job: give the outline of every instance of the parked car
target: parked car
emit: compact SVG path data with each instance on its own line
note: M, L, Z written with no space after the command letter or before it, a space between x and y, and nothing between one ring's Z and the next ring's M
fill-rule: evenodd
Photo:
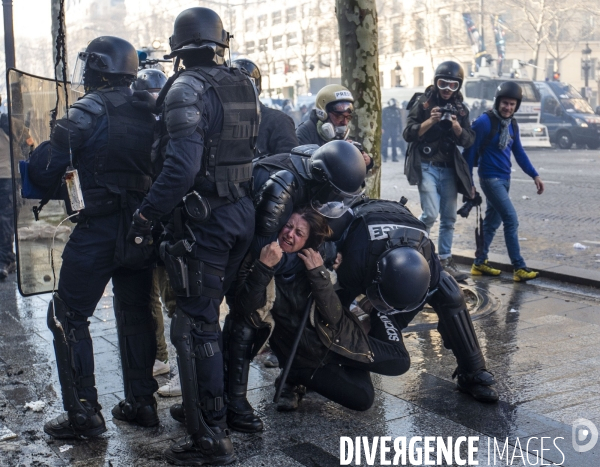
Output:
M550 81L535 83L542 96L541 122L548 128L550 140L562 149L570 149L574 143L579 147L586 146L591 149L598 149L600 145L600 117L595 114L593 109L574 87L566 83Z

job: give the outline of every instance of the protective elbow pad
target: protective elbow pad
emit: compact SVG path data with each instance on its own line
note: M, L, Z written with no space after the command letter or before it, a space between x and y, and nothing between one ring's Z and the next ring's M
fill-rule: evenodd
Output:
M292 173L286 170L282 170L273 174L261 188L255 198L256 220L256 231L257 235L264 236L270 235L279 231L292 214L297 195L299 190L298 183Z

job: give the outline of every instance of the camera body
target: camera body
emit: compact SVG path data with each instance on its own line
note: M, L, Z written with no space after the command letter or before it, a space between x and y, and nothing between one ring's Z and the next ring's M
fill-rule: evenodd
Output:
M483 200L481 196L478 192L475 192L474 198L469 198L463 195L463 205L458 209L457 214L464 218L468 217L473 207L481 206Z
M439 124L445 130L449 130L452 126L452 116L458 114L458 110L452 104L448 103L442 107L440 107L440 111L442 114Z

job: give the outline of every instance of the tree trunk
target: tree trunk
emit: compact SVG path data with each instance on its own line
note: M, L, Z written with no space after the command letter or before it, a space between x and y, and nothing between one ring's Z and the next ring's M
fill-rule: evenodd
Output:
M378 61L378 24L375 0L336 0L336 11L338 23L341 53L341 66L342 84L351 91L355 100L355 117L351 124L351 131L354 139L362 144L365 151L373 157L375 163L371 174L367 179L367 194L372 198L380 198L381 160L380 148L381 144L381 97Z

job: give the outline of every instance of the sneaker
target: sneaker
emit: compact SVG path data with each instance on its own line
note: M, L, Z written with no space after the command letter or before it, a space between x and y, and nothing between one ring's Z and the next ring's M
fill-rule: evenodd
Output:
M156 376L164 374L168 374L170 371L170 367L168 363L160 361L161 360L156 359L154 364L153 367L153 376Z
M478 265L474 263L471 268L471 274L476 276L483 275L493 276L497 276L501 274L501 270L492 267L488 265L488 260L485 260L483 264Z
M518 282L522 281L523 282L533 279L537 278L539 276L539 272L535 271L532 270L526 267L522 268L520 268L516 270L514 270L513 279L514 281Z
M176 397L182 395L179 375L177 374L166 384L160 387L157 392L160 396L165 397Z
M278 368L279 366L279 362L276 355L272 352L268 354L263 363L264 366L268 368Z
M448 258L441 260L441 264L444 270L449 274L457 281L465 281L468 277L468 275L460 271L457 267L452 257L448 257Z

